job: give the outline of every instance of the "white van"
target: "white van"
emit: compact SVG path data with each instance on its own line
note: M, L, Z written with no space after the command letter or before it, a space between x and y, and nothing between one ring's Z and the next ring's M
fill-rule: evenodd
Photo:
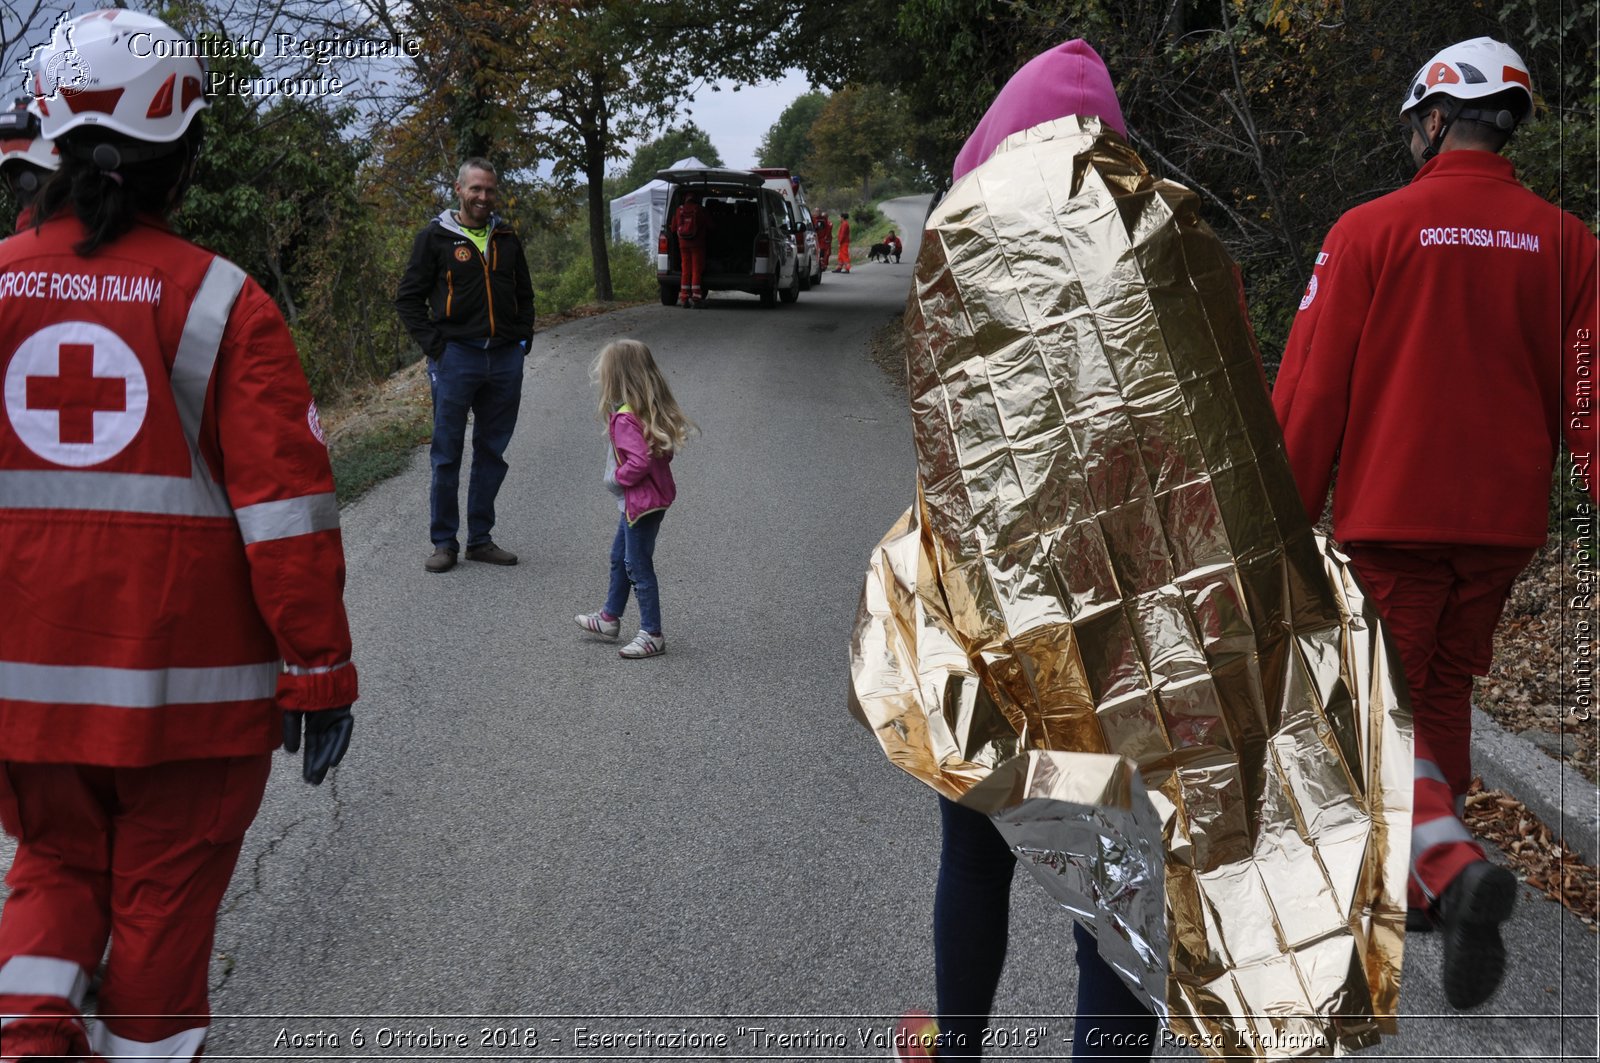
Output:
M776 191L768 189L764 178L756 173L718 168L690 168L659 170L656 176L672 185L665 215L668 222L658 233L657 272L661 305L674 306L680 293L682 263L676 234L671 231L670 220L687 192L696 192L705 209L708 231L702 285L707 291L734 290L757 294L765 306L794 303L804 285L796 238L791 229L785 203Z
M751 172L763 176L765 187L771 188L782 196L791 216L791 231L794 235L801 262L802 285L807 288L822 283L821 253L816 233L816 225L807 205L799 180L793 177L786 168L754 168Z

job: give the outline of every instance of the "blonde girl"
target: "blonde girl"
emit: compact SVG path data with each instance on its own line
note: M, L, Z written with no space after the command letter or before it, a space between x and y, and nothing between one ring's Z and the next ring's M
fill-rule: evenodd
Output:
M696 425L684 415L645 343L629 338L610 342L599 354L591 373L599 391L599 415L607 421L609 439L605 483L618 498L620 517L611 552L609 590L604 606L596 612L578 615L574 621L586 631L613 639L620 633L621 617L631 590L638 602L641 623L638 634L618 651L621 658L638 659L665 653L653 556L662 517L677 495L670 461Z

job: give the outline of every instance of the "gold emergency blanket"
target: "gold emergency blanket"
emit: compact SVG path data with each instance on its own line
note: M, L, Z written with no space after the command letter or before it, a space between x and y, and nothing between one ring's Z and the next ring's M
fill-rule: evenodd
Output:
M917 502L874 551L852 643L852 711L872 730L893 762L945 795L989 813L1035 876L1098 937L1102 953L1180 1037L1214 1059L1336 1056L1391 1032L1398 999L1411 805L1410 719L1396 663L1343 557L1313 533L1294 488L1232 262L1185 187L1153 179L1135 153L1096 119L1064 118L1017 134L953 188L927 221L907 317L909 390L918 465Z

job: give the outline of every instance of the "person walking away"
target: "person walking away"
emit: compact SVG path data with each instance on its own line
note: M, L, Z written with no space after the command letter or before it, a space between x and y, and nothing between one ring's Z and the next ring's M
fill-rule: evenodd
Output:
M698 193L689 190L675 210L672 221L672 228L677 237L680 255L680 305L686 308L703 306L706 295L702 283L709 232L709 215L700 202Z
M473 420L472 462L467 504L466 560L505 566L517 564L517 555L496 545L491 536L496 520L495 501L508 469L505 453L515 429L520 404L524 365L534 326L534 296L523 246L515 230L495 213L498 184L494 168L486 158L469 158L460 165L454 188L460 207L443 211L418 233L394 301L402 322L427 356L433 404L432 473L430 500L432 555L424 562L428 572L443 573L455 567L459 550L459 480L469 411Z
M6 381L0 452L0 608L0 822L17 843L0 920L0 1056L188 1060L200 1058L209 1030L208 976L218 908L266 786L273 748L304 749L302 776L317 785L348 749L358 688L342 594L345 569L334 484L315 406L287 325L271 298L236 265L176 235L166 224L193 179L202 138L205 70L193 43L150 15L109 8L76 18L31 57L29 76L42 135L59 147L62 169L35 200L35 223L0 244L0 368ZM75 69L93 70L98 107L88 103L57 77ZM79 1013L109 942L96 1025ZM76 279L72 288L29 283L42 275Z
M610 555L610 580L606 602L598 612L578 615L574 620L585 631L616 639L631 589L639 605L640 631L618 651L621 657L635 660L665 653L654 553L661 522L677 494L670 462L696 426L684 415L648 347L638 340L624 339L609 343L598 356L592 372L599 389L599 414L607 420L609 443L604 482L617 497L620 516Z
M990 817L939 795L942 841L933 917L937 1020L918 1010L902 1016L894 1038L897 1058L910 1060L981 1057L985 1030L1005 961L1009 932L1009 900L1016 859ZM1098 117L1108 128L1126 136L1126 128L1111 77L1101 58L1085 41L1075 38L1031 59L1004 86L957 157L952 180L959 180L989 158L1003 140L1015 133L1065 116ZM1092 934L1073 923L1078 985L1073 1058L1149 1059L1158 1041L1157 1019L1101 957Z
M833 236L833 225L827 213L823 211L818 211L815 216L816 220L820 260L820 270L827 271L832 252Z
M1592 417L1571 417L1570 389L1592 364L1596 316L1596 241L1582 221L1524 188L1500 151L1533 106L1529 68L1509 45L1484 37L1450 45L1421 66L1409 84L1400 111L1417 174L1408 186L1344 213L1326 237L1292 327L1273 396L1303 503L1315 522L1321 515L1337 460L1333 528L1394 635L1410 689L1416 725L1416 785L1408 927L1440 926L1444 933L1443 979L1448 1001L1459 1009L1487 1002L1503 978L1506 960L1498 925L1511 915L1516 877L1491 863L1455 817L1470 782L1471 683L1491 665L1493 633L1513 581L1545 540L1552 469L1564 429L1574 457L1593 455L1596 439Z
M28 110L28 99L19 97L9 111L0 112L0 173L19 211L15 228L19 230L31 221L30 205L52 173L59 168L59 153L52 141L40 135L39 118Z
M835 273L851 273L850 250L850 227L849 223L850 217L848 213L841 213L841 220L837 231L838 247L838 266L831 271Z

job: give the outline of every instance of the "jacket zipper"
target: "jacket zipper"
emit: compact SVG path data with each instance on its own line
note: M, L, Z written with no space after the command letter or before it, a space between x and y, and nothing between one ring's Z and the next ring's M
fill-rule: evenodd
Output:
M490 328L489 337L492 338L496 335L493 309L492 286L488 256L480 252L480 259L482 263L484 275L486 302ZM488 238L488 246L493 249L495 233L491 228Z

